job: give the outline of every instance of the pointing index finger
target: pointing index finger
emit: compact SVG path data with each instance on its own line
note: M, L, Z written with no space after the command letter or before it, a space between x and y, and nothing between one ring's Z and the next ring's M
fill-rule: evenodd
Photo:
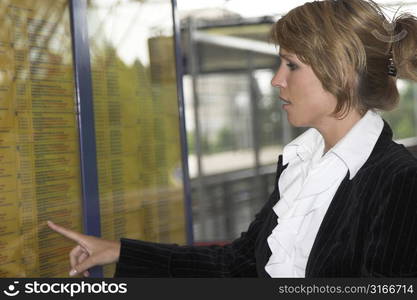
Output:
M82 240L82 234L60 226L53 223L54 222L48 221L47 222L48 226L53 230L74 241L78 243L80 243Z

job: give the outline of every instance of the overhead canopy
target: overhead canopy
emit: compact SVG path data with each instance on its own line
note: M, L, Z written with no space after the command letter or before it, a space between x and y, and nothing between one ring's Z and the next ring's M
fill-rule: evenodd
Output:
M193 54L198 64L197 68L198 73L229 72L245 72L249 69L259 69L272 68L276 66L278 62L277 49L272 43L268 42L268 37L270 28L274 21L270 18L255 18L235 21L234 23L229 20L226 24L224 21L215 23L211 20L210 24L200 22L194 26L192 33L195 52ZM182 23L182 40L185 70L185 73L189 73L189 63L190 59L188 35L189 31L187 27L189 23Z

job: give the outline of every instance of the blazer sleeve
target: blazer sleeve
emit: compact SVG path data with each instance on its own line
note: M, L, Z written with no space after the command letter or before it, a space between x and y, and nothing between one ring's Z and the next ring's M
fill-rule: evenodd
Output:
M384 199L378 213L373 221L369 236L369 247L365 257L365 266L363 272L363 276L382 277L417 277L417 167L413 166L401 171L394 176L390 184L382 191Z
M268 201L256 215L255 218L251 223L247 231L242 233L240 237L229 244L222 246L180 246L176 244L166 244L126 239L121 239L121 249L119 261L116 266L116 270L115 277L226 277L257 277L255 254L255 242L264 221L277 198L277 189L275 188ZM277 173L280 168L281 156L280 156Z

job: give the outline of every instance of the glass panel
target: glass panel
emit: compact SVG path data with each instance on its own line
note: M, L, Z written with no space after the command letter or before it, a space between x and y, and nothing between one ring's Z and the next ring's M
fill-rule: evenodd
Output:
M271 186L266 179L269 176L264 173L275 169L278 155L286 139L291 138L291 128L283 119L276 91L270 84L273 73L278 64L277 49L268 42L268 33L273 22L273 18L257 18L241 19L230 11L222 10L222 6L204 11L181 11L181 5L185 1L179 1L180 12L186 17L182 21L183 44L185 56L184 99L186 104L187 130L189 149L189 164L192 183L195 241L200 242L231 240L238 236L239 230L244 229L242 224L247 224L267 198Z
M12 0L0 2L0 185L1 224L0 229L0 277L66 277L68 273L68 254L73 243L48 229L45 225L45 220L51 220L81 232L81 219L79 149L74 92L71 43L68 2L64 0Z
M249 223L272 189L277 158L286 144L304 132L308 128L294 127L288 123L286 113L282 111L278 88L271 87L270 82L278 67L279 62L278 53L279 47L274 47L268 38L271 27L280 17L292 9L307 2L303 0L283 1L260 0L254 1L230 0L226 1L220 0L201 1L189 0L177 0L181 18L182 42L185 56L184 60L184 98L186 105L187 129L191 183L193 196L193 220L195 241L202 242L232 240L238 236L235 230L244 222ZM392 126L395 139L407 139L401 141L407 146L413 146L417 154L417 84L399 80L398 85L401 97L399 107L391 112L381 114ZM397 15L402 11L417 12L416 2L412 0L399 1L391 0L381 0L377 3L386 5L386 13L391 19L399 6L400 10ZM254 194L245 198L233 191L238 190L240 186L245 186L247 194ZM245 211L246 207L250 207L250 213L239 216L240 210ZM223 209L217 209L219 201Z
M185 236L182 179L179 128L179 118L176 88L175 63L172 30L172 12L171 1L96 0L88 2L88 25L91 59L93 74L93 88L99 181L102 230L103 237L110 239L125 237L141 239L151 241L185 243ZM114 272L112 268L106 268L105 276L112 276Z

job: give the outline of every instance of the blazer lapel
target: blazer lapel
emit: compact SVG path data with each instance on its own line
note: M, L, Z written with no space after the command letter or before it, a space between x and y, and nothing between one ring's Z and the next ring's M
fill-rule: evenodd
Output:
M354 205L348 197L348 192L351 191L354 184L362 175L365 170L370 167L383 156L387 145L392 141L392 131L387 122L384 119L384 127L370 156L363 166L352 180L349 180L349 170L336 192L319 228L316 238L314 242L307 262L305 276L308 277L317 277L320 267L326 263L321 256L322 254L326 255L337 242L335 235L337 224L343 211L350 205Z

